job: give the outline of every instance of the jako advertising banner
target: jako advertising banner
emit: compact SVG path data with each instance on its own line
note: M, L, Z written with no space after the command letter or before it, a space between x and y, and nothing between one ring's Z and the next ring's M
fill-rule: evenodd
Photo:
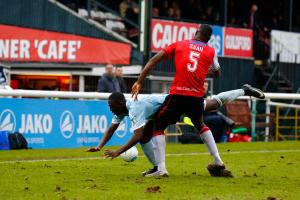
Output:
M128 44L106 40L92 38L63 33L59 33L27 28L23 28L14 26L0 25L0 60L11 61L34 62L60 62L83 63L100 63L123 64L130 64L130 60L131 46Z
M213 30L213 33L209 42L208 41L209 45L213 47L217 52L219 57L220 56L245 57L252 57L252 53L253 49L252 44L252 30L245 29L231 28L226 28L219 26L212 26ZM184 40L191 39L193 38L196 31L200 24L174 21L166 20L152 19L152 31L151 48L153 52L157 52L163 49L173 42Z
M16 99L2 98L0 101L0 131L19 132L23 134L28 142L28 146L35 149L46 148L70 148L88 146L96 146L111 122L113 116L108 107L107 101L103 100L96 101L70 100L58 100L36 99ZM125 144L132 135L130 118L126 117L120 125L110 141L107 145L120 145Z

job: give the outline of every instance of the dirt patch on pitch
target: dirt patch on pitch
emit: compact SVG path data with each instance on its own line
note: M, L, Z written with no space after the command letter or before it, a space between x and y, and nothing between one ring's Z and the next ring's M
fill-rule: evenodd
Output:
M266 200L281 200L281 199L277 197L269 196L269 198L268 196Z
M160 188L161 190L160 186L155 186L151 187L152 186L148 187L147 188L145 191L145 193L161 193L161 192Z

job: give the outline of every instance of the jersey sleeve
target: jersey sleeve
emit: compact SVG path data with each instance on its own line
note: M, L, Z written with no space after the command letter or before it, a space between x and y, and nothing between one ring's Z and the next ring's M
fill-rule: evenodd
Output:
M114 115L112 119L112 122L110 123L115 124L120 124L121 122L124 118L124 116L120 116Z
M213 71L218 71L220 69L220 65L218 61L218 58L217 53L214 49L214 53L213 62L211 68Z
M174 43L173 43L168 46L164 49L163 50L167 55L167 59L172 58L170 57L174 56L175 51L177 44L177 42L176 42Z

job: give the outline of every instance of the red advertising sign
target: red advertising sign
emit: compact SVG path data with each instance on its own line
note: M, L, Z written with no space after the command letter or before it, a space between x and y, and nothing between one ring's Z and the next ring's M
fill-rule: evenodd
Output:
M152 35L151 50L155 52L161 50L170 44L174 42L193 38L194 35L196 31L199 26L199 24L191 23L180 22L163 20L153 19L152 22Z
M224 56L248 57L252 57L253 55L253 31L248 29L228 28L224 27Z
M83 63L100 63L123 64L130 64L130 58L131 46L128 44L117 42L74 35L70 34L59 33L19 27L14 26L0 25L0 60L11 61L40 62L60 62Z

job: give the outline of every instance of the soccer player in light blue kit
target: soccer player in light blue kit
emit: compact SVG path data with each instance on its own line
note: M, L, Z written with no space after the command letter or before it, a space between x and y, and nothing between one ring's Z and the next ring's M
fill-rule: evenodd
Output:
M125 99L125 96L121 93L115 92L110 95L108 101L109 106L111 111L115 114L113 118L110 126L105 133L98 146L94 148L87 149L88 152L93 152L100 151L107 142L109 141L113 134L117 129L119 125L126 115L131 119L132 124L132 128L135 135L143 134L144 127L148 120L152 119L157 111L164 101L167 95L168 94L149 95L142 97L137 101L135 101L131 98ZM149 161L153 165L153 169L143 172L142 175L145 176L149 173L157 171L157 166L154 155L153 150L152 142L150 141L146 143L140 142L142 148L144 153Z
M110 139L125 116L129 116L132 122L134 135L127 144L115 151L106 151L105 153L107 157L115 158L140 141L140 143L144 153L153 166L153 169L151 169L142 173L143 176L154 176L155 174L168 176L167 170L163 173L157 173L157 167L161 162L165 163L165 146L161 146L157 141L149 140L139 137L147 134L150 129L147 129L147 122L154 118L156 113L166 98L167 94L149 95L139 98L137 102L132 99L125 99L125 96L121 93L116 92L109 95L108 103L111 111L115 114L113 118L110 126L99 143L97 147L88 149L87 151L92 152L100 151L103 147ZM242 89L240 89L224 92L212 97L213 98L205 101L205 111L215 110L226 103L234 100L241 96L246 95L260 98L264 97L263 93L259 90L248 85L244 85ZM214 152L213 158L217 153L219 158L219 152ZM135 140L137 136L138 140ZM129 142L133 140L135 142Z

